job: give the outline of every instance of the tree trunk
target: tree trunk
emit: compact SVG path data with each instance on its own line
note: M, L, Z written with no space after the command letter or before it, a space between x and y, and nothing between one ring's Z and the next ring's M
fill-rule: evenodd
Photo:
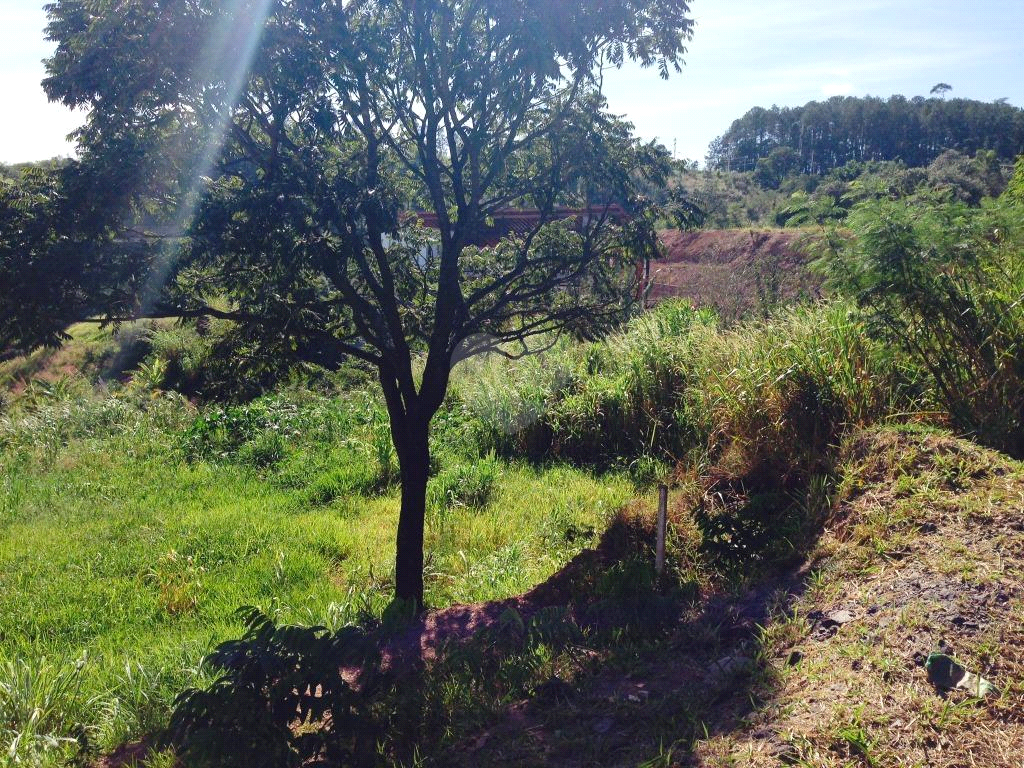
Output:
M429 419L421 423L419 419L406 417L404 425L393 424L393 434L402 433L402 437L395 440L400 466L401 488L401 504L398 523L396 547L395 592L396 598L412 605L417 611L423 607L424 526L426 507L426 493L430 460L428 436L429 432Z

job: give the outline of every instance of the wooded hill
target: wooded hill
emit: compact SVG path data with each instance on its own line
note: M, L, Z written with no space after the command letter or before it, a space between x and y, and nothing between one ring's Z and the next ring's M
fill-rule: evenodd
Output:
M753 107L710 145L707 160L709 168L752 171L758 168L785 176L792 173L824 174L851 161L900 160L910 167L926 166L948 148L972 155L979 150L993 150L999 159L1010 160L1024 152L1024 111L1001 100L991 103L966 99L912 98L896 95L886 99L875 97L834 97L822 102L813 101L799 107Z

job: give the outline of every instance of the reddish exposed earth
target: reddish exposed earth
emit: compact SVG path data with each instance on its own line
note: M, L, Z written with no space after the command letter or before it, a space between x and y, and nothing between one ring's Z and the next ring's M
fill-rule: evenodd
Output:
M782 302L803 296L814 297L820 295L821 279L808 269L810 258L803 246L809 241L807 233L793 230L733 230L695 231L665 230L659 235L667 253L664 258L652 262L649 301L655 303L667 297L680 297L692 300L695 305L715 307L724 318L733 318L753 312L760 314Z

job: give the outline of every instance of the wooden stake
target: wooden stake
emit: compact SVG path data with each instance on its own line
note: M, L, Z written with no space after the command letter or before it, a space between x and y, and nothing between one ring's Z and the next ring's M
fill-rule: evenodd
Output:
M665 544L667 524L667 513L668 487L664 484L659 484L659 497L656 546L656 572L660 575L664 571L665 555Z

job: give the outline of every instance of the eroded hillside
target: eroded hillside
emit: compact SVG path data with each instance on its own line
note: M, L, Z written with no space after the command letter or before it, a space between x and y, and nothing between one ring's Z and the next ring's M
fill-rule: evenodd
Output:
M810 558L792 571L726 594L713 592L682 617L670 639L626 656L610 648L557 697L542 687L532 699L511 704L499 724L465 741L452 759L463 765L612 766L1021 766L1024 739L1024 467L998 454L942 434L884 430L862 434L849 442L831 518ZM992 682L999 692L983 699L932 684L923 662L932 652L944 653ZM675 509L677 528L687 530L686 509Z
M820 278L811 273L807 266L809 258L803 248L807 234L798 230L731 229L687 232L676 230L665 230L659 235L666 250L665 257L652 263L649 301L656 302L667 297L680 297L692 300L697 306L714 306L726 319L752 312L763 313L798 297L817 296L820 290Z

